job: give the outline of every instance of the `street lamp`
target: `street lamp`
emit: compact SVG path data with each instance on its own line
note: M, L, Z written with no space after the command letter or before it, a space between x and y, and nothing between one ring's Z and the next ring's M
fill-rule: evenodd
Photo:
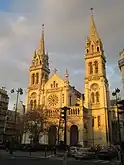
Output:
M16 102L15 112L14 121L14 129L15 139L16 137L16 121L17 113L17 109L18 103L19 95L23 95L23 89L22 88L18 88L17 90L13 88L11 91L11 93L17 92L15 93L17 93Z
M118 103L117 105L118 101L118 94L120 93L120 89L116 88L112 93L113 97L114 95L116 99L115 102L116 100L117 114L118 125L118 129L119 133L118 131L119 136L119 140L120 150L120 156L121 162L123 165L123 158L122 151L121 138L121 134L120 125L119 112Z

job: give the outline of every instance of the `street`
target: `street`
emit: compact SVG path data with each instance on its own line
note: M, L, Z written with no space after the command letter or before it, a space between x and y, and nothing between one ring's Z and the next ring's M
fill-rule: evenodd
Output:
M3 165L12 165L10 164L17 165L29 165L27 164L32 165L52 165L50 164L58 165L62 165L64 164L63 160L53 159L29 159L24 158L24 159L19 158L17 159L6 159L1 161L0 164ZM99 161L101 160L97 161L99 160L94 161L90 160L92 161L80 161L72 160L68 160L67 163L67 165L94 165L96 164L101 165L105 164L106 165L112 165L112 164L114 165L114 163L107 161Z
M115 161L99 160L76 160L73 158L68 158L65 164L63 157L59 157L54 155L50 152L47 152L46 157L45 159L45 155L44 152L32 152L30 156L29 152L24 152L18 151L13 153L13 156L8 153L9 152L3 151L1 153L0 165L12 165L10 164L17 165L35 165L52 165L50 164L59 165L76 165L94 165L96 164L101 165L105 164L106 165L115 165Z

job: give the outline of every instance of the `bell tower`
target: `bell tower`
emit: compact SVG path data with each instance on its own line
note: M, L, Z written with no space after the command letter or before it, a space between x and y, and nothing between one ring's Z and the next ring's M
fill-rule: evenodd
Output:
M108 143L108 112L109 106L108 101L109 103L109 93L108 89L109 89L108 81L106 75L106 57L104 56L103 45L98 33L96 27L93 14L93 9L90 10L92 11L91 18L89 35L86 40L85 45L85 82L84 93L85 97L84 106L87 109L88 113L87 119L88 127L88 138L87 140L89 145L92 146L99 144L107 145Z
M30 67L30 76L29 85L27 91L27 110L29 110L36 107L37 106L41 105L41 100L40 98L41 94L42 89L43 91L44 85L47 81L48 80L50 71L49 66L49 62L48 53L45 53L45 49L44 36L44 23L42 26L42 34L40 42L39 49L34 51L32 59L32 63Z

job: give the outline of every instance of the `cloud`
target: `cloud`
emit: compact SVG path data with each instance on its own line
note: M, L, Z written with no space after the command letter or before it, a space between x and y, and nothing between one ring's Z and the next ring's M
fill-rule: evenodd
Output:
M90 17L90 13L89 9L93 6L95 10L94 13L96 25L101 38L103 42L104 46L105 55L107 59L107 73L109 80L111 90L116 87L122 86L121 81L121 75L117 65L117 61L119 60L119 53L121 49L123 49L124 38L122 34L123 34L124 24L124 10L123 12L124 0L117 0L102 1L92 0L92 2L89 0L65 0L61 1L55 0L20 0L12 0L11 6L9 6L9 10L5 12L0 11L0 21L3 23L0 27L0 78L1 76L0 86L6 86L8 90L14 87L16 88L21 87L25 89L25 92L28 85L29 77L29 67L31 62L33 51L38 48L41 35L41 27L42 23L45 23L45 42L46 48L49 53L51 70L57 69L60 75L64 76L65 69L68 68L71 84L76 86L79 90L83 91L84 75L85 71L84 50L84 46L86 37L89 31ZM10 95L10 100L13 104L15 97ZM21 98L25 100L25 95ZM117 78L114 78L116 74Z

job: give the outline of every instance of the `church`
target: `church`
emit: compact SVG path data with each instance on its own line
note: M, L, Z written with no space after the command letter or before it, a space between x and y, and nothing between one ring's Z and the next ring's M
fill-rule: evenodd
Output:
M94 17L95 16L91 15L91 21L89 34L86 40L85 47L85 67L84 94L71 85L69 78L69 74L67 69L65 67L64 79L58 73L56 68L53 73L50 72L49 63L49 58L48 54L45 50L44 29L44 25L42 25L42 34L39 49L34 51L30 68L30 76L29 85L27 89L26 105L27 111L34 109L40 106L46 112L47 116L47 120L44 125L44 130L39 139L39 143L54 145L58 139L58 135L59 133L59 140L64 140L64 130L62 129L58 133L58 130L60 119L60 109L65 106L70 108L67 112L67 145L75 145L80 144L86 146L93 146L97 144L108 145L109 141L108 128L109 91L108 81L106 77L106 58L104 55L103 46L95 25ZM29 140L28 136L26 139L27 143Z

